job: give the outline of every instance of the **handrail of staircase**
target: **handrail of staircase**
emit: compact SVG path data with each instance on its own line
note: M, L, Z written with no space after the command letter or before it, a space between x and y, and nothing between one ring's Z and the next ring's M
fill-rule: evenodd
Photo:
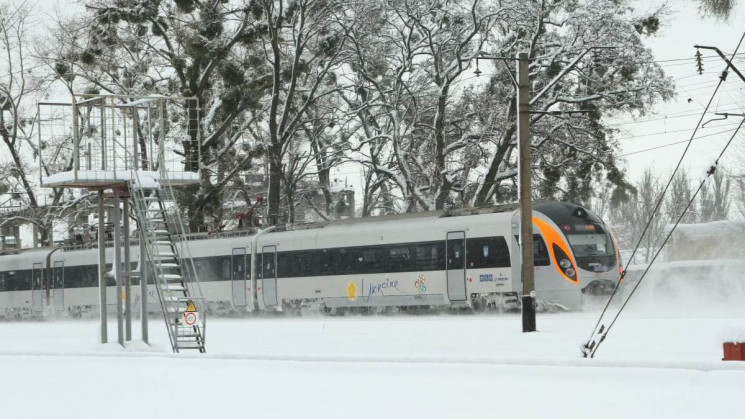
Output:
M147 214L148 206L145 200L146 197L138 171L134 168L131 172L131 177L130 181L134 180L135 186L133 192L136 196L134 200L135 208L138 214L138 222L141 233L149 237L144 242L147 254L151 262L149 265L152 273L153 280L159 299L170 342L173 350L177 352L177 337L171 327L169 322L170 314L169 310L172 306L167 295L169 291L163 288L159 282L164 274L162 267L156 261L152 243L157 241L155 230L149 221Z
M203 298L203 294L193 258L188 243L187 234L179 211L177 207L173 212L175 220L175 225L178 229L179 243L179 251L184 254L179 255L184 263L189 263L189 270L190 280L186 283L189 287L193 282L195 289L193 293L190 287L190 295L199 298ZM176 197L171 185L165 169L160 169L161 183L161 187L165 190L168 195L168 199L176 203ZM163 163L160 168L164 168Z

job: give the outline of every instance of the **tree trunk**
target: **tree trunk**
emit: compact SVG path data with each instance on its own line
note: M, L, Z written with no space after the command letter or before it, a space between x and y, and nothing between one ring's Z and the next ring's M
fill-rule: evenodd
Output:
M497 149L486 174L473 200L473 207L485 206L491 197L494 189L497 185L498 180L496 179L499 172L499 167L505 159L505 157L511 146L510 142L517 128L514 125L509 127L502 137L500 144Z
M438 186L435 198L435 210L439 210L443 209L452 189L452 184L448 178L445 157L445 141L444 136L446 112L446 107L448 98L449 86L446 84L441 87L437 105L437 113L435 117L435 164L434 183Z
M276 145L271 145L267 156L269 161L269 178L267 219L268 225L275 225L279 222L280 214L281 197L280 194L281 189L282 167L281 162L280 147Z

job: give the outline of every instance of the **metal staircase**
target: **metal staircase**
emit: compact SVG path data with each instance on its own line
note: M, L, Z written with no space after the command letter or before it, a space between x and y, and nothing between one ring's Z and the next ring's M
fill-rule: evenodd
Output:
M205 344L206 330L206 302L202 296L195 266L186 241L186 232L179 213L175 196L164 171L160 171L160 181L144 176L133 169L130 181L130 192L140 228L143 232L150 277L157 291L173 351L178 353L181 349L195 349L202 353L206 352Z

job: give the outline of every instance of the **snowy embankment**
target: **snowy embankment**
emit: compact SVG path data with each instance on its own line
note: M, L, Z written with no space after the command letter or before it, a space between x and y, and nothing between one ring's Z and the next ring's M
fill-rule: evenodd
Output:
M722 341L745 331L745 305L741 295L731 293L693 302L679 289L679 303L658 304L658 291L670 292L669 284L659 288L652 279L623 315L594 359L581 359L580 348L598 318L594 307L583 313L538 314L538 333L521 334L519 314L406 316L284 317L209 320L207 332L208 353L169 354L162 320L151 320L151 347L134 341L125 350L114 343L97 345L98 324L94 321L60 321L0 323L0 386L2 418L124 418L259 417L390 418L409 417L459 418L468 416L539 418L703 418L741 415L745 407L741 397L745 384L745 362L722 362ZM115 323L110 324L110 340L115 341ZM139 325L135 322L133 336L139 337Z

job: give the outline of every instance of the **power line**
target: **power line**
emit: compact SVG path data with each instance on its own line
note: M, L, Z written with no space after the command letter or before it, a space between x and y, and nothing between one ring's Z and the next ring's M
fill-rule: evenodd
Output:
M718 91L724 81L724 77L722 77L713 92L696 126L696 130L692 134L682 154L658 200L626 264L622 273L595 326L591 335L587 342L583 347L583 353L585 357L593 357L599 346L605 339L610 330L615 323L624 308L630 299L631 294L626 300L613 319L606 331L605 325L601 324L604 317L611 302L616 295L622 281L651 224L661 206L666 194L686 156L706 114ZM708 173L709 177L715 170L719 160L731 143L745 119L745 117L741 122L738 128L725 146L715 164ZM744 32L733 54L733 59L745 39L745 34ZM662 250L662 246L655 255L652 261L652 264ZM665 244L672 233L673 229L665 240ZM676 223L677 225L685 212L685 210ZM632 291L632 295L639 284L638 282L636 286ZM704 185L702 181L699 190ZM645 273L645 275L651 265L651 262ZM639 282L643 279L643 275Z
M693 129L684 129L668 131L663 131L646 134L642 135L625 137L619 138L614 139L618 141L627 140L635 140L648 137L661 135L678 133L685 132L695 131L699 129L698 127ZM720 127L725 126L733 126L738 124L733 123L732 124L720 125ZM702 136L697 138L703 138ZM730 130L726 131L727 132Z
M626 125L630 125L671 119L683 118L691 116L699 115L701 112L681 111L662 115L658 117L652 118L644 118L636 119L629 121L610 124L605 124L604 127L616 127ZM736 110L741 110L741 107L736 107L732 108L723 109L717 108L718 112L724 112ZM724 105L730 105L729 103Z
M621 155L623 157L655 150L672 146L684 143L691 140L683 140L658 146L646 149L635 151ZM693 140L697 140L718 135L725 133L731 132L734 130L730 129L731 130L726 130L694 138Z
M664 240L645 269L641 276L628 295L607 328L602 335L599 341L590 348L590 357L594 357L596 351L616 322L632 297L669 240L684 216L699 194L708 178L712 176L716 171L720 160L729 147L736 136L739 130L745 122L745 118L743 118L738 127L723 148L714 163L707 172L707 176L701 181L698 187L666 236ZM617 285L611 298L616 294ZM664 198L664 191L662 196Z

